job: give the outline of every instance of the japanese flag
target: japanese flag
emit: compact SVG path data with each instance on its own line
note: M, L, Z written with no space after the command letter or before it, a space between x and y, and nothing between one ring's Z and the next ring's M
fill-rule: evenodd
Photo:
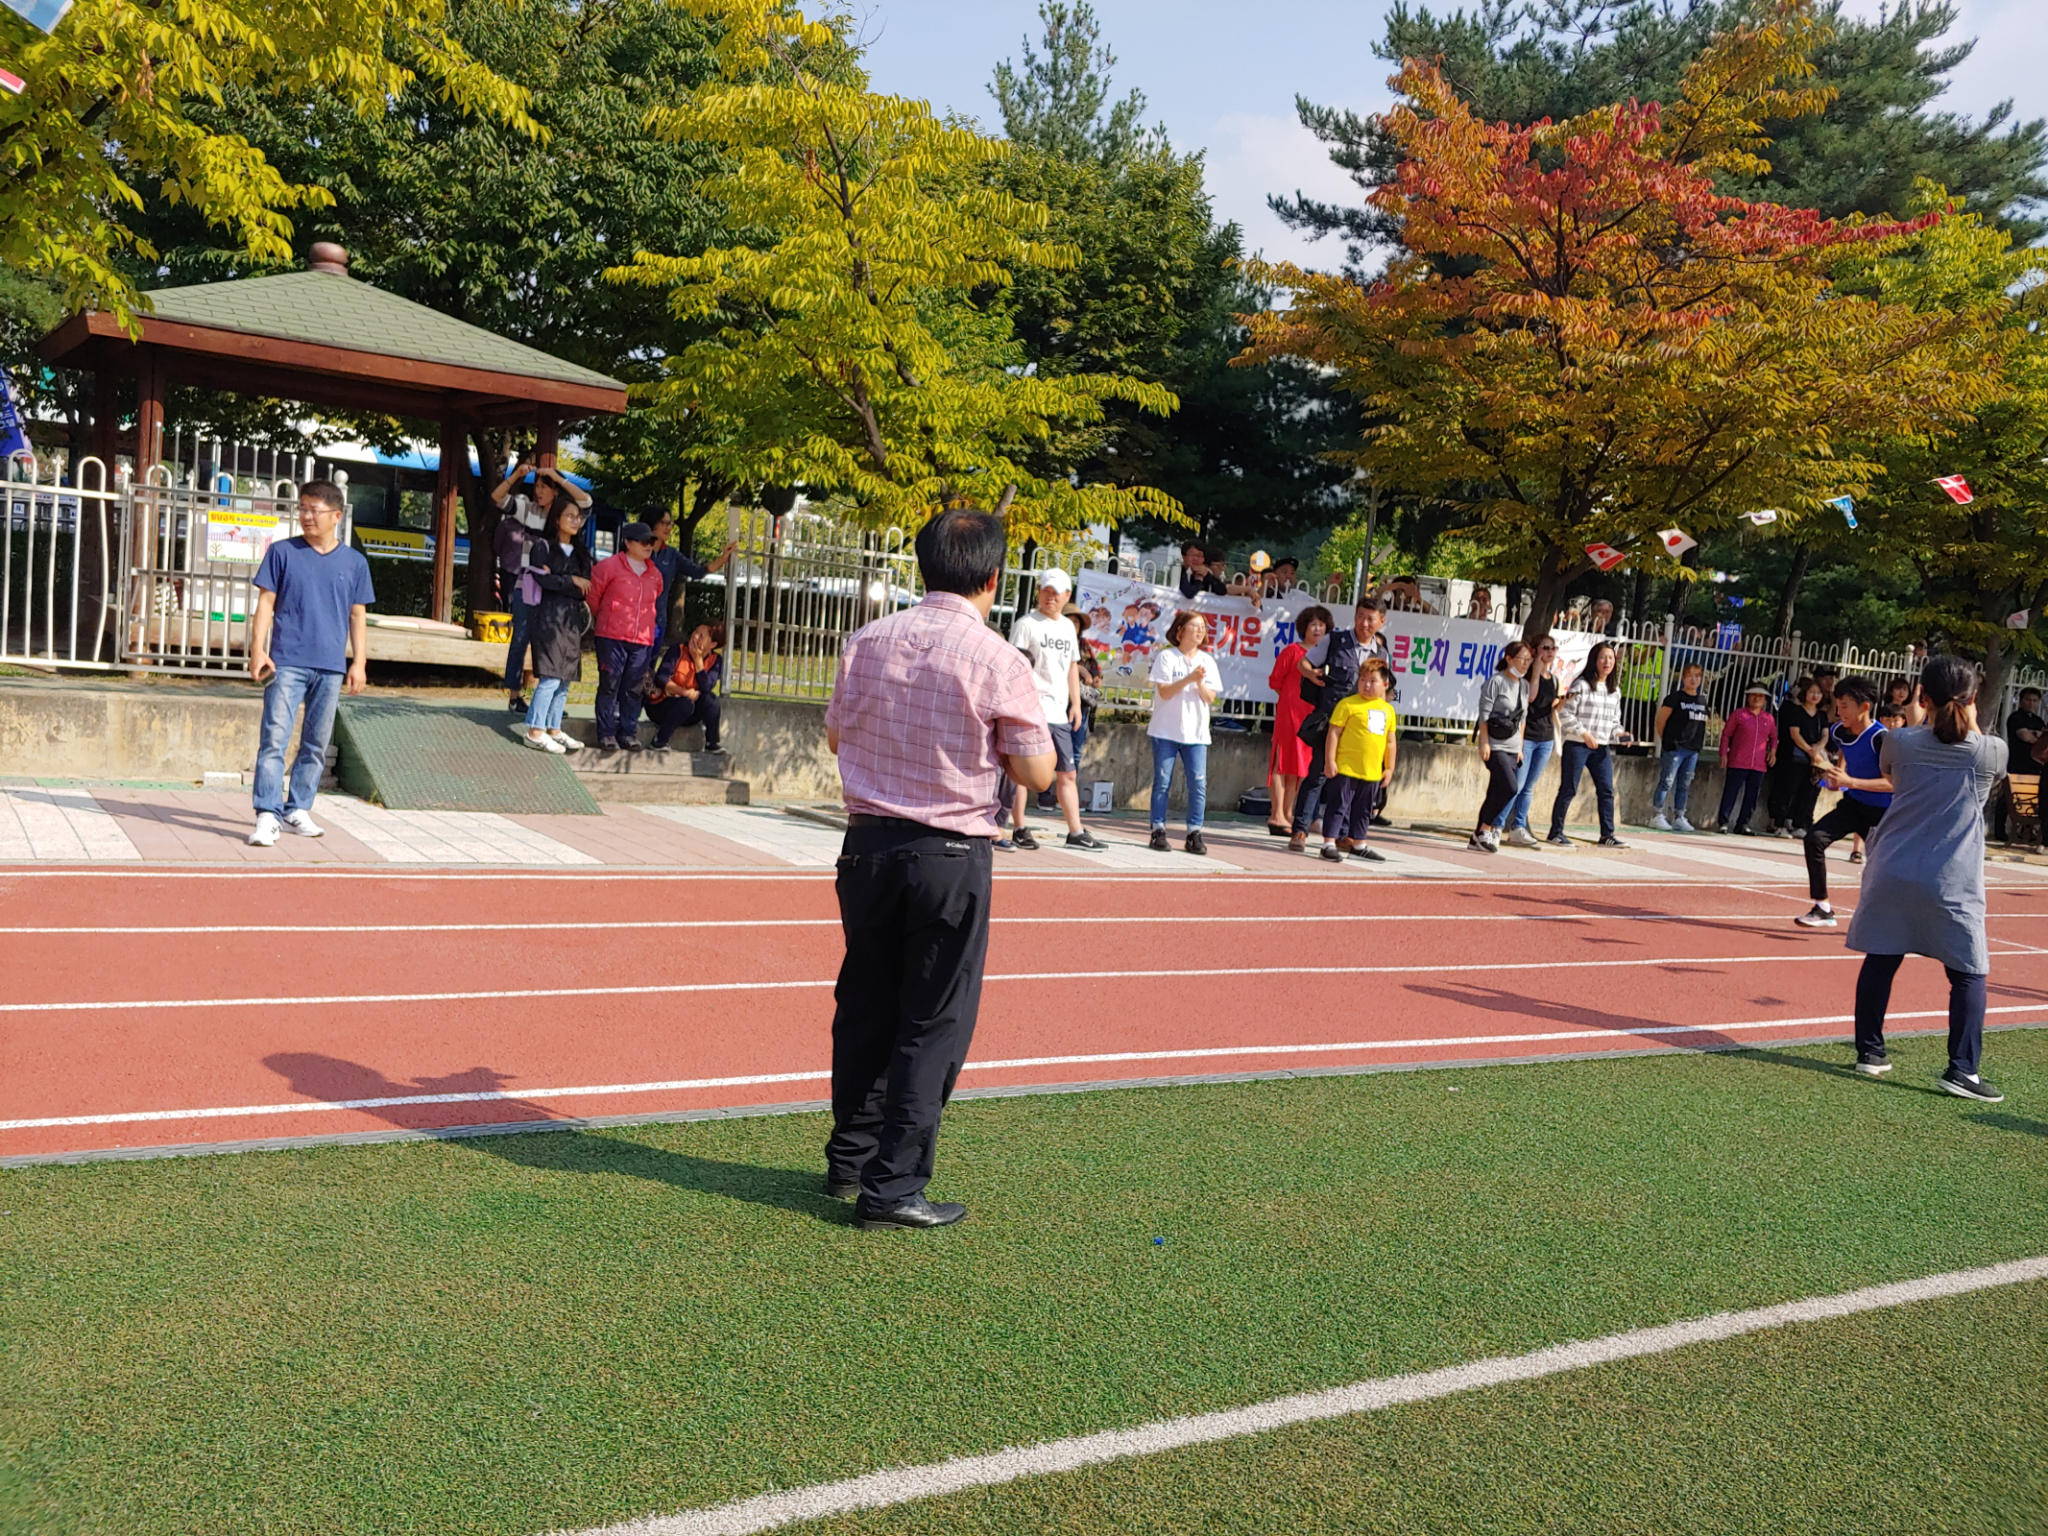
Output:
M1604 543L1592 543L1585 546L1585 552L1593 561L1599 570L1603 572L1611 571L1625 560L1626 556L1623 552Z
M1781 513L1776 509L1762 509L1745 514L1754 525L1762 526L1775 522Z
M1969 505L1975 498L1964 476L1945 476L1936 478L1935 483L1941 487L1957 505Z
M1668 554L1678 556L1697 546L1697 541L1679 529L1673 528L1659 532L1658 536Z
M2008 616L2006 623L2007 627L2017 630L2025 630L2030 624L2030 610L2020 610Z

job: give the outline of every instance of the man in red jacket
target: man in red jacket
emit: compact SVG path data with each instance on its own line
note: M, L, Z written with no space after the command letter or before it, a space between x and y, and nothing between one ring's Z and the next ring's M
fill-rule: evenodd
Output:
M601 751L641 751L638 734L641 697L659 629L665 578L653 561L654 534L645 522L633 521L619 529L619 551L596 565L586 599L593 612L599 679L595 710Z

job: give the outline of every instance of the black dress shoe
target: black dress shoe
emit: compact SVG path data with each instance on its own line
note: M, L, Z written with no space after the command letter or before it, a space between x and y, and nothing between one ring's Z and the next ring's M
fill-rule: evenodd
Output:
M891 1205L875 1205L863 1198L855 1205L856 1224L864 1230L884 1230L894 1228L922 1229L947 1226L961 1222L968 1210L960 1203L933 1203L921 1194Z
M827 1174L825 1181L825 1192L828 1198L839 1200L855 1200L859 1194L860 1186L858 1178L847 1180L838 1180Z

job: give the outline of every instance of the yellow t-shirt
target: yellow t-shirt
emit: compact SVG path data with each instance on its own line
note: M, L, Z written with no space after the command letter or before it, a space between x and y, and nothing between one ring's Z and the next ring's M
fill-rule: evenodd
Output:
M1384 699L1372 700L1353 694L1341 701L1331 715L1330 727L1333 732L1342 732L1336 750L1336 770L1341 775L1374 781L1383 778L1388 744L1398 728L1398 718L1392 706Z

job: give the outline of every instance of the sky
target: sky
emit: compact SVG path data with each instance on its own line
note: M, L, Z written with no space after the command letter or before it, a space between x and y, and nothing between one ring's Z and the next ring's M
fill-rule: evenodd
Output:
M1206 180L1218 217L1240 224L1250 251L1327 268L1342 258L1331 242L1310 243L1280 222L1266 207L1267 194L1302 192L1325 201L1356 201L1356 189L1295 117L1295 98L1367 112L1386 105L1388 66L1370 51L1382 33L1387 0L1273 0L1250 8L1240 0L1093 0L1104 37L1118 61L1111 72L1115 96L1137 87L1148 99L1147 123L1163 123L1176 149L1207 151ZM862 20L873 86L975 116L999 133L1000 120L988 88L996 62L1021 59L1024 36L1037 43L1041 29L1032 0L849 0ZM1939 107L1981 119L1989 105L2010 96L2021 120L2048 116L2048 0L1958 0L1959 18L1949 40L1978 39L1977 49L1954 74ZM1875 18L1882 0L1846 0L1849 12Z

